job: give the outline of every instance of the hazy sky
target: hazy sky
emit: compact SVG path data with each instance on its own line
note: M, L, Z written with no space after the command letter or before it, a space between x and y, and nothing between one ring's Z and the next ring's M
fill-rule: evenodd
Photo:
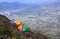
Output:
M15 2L26 3L30 3L34 4L41 3L50 3L58 1L56 0L0 0L0 2Z

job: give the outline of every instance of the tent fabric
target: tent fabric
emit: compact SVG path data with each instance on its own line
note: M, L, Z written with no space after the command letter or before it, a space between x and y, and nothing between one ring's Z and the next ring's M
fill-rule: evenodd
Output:
M14 19L13 19L9 21L12 23L14 23Z
M24 24L18 20L17 19L13 19L9 21L12 23L14 23L19 26L17 27L19 31L27 31L29 29L26 24Z
M27 31L28 29L27 25L25 24L23 24L22 29L22 31Z
M15 19L14 23L17 25L21 24L20 23L20 21L19 20Z
M22 28L23 24L22 23L18 26L18 30L21 31L22 31Z

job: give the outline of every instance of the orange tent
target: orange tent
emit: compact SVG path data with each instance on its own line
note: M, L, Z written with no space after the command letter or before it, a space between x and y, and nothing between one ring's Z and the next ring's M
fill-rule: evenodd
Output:
M21 31L22 31L22 29L23 23L20 23L19 27L18 25L18 30Z

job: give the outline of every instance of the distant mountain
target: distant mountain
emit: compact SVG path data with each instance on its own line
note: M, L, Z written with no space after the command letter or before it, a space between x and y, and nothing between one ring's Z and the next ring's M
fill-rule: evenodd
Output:
M10 3L8 2L1 2L0 5L0 11L12 10L14 10L22 8L33 8L38 6L42 6L51 5L51 4L37 4L39 5L31 4L27 4L15 2ZM60 4L60 2L51 3L54 5L56 5L56 6Z
M11 12L12 14L21 15L25 16L24 15L26 16L29 15L36 15L41 16L45 16L49 15L47 16L57 15L57 12L59 15L60 9L60 4L58 3L52 3L54 4L44 5L38 6L29 8L21 9L17 9Z
M45 5L22 4L22 3L14 2L14 3L2 2L2 3L0 3L0 11L1 13L0 14L3 14L4 13L5 15L10 15L11 16L12 13L13 15L20 15L20 16L22 15L22 16L27 16L27 15L33 16L33 15L42 16L42 15L45 16L45 15L52 16L51 14L53 14L54 13L54 15L56 15L56 12L59 12L60 11L60 2L56 2L56 3L48 4L48 5L46 4ZM52 12L54 12L52 13ZM2 12L1 11L2 11Z
M35 6L36 5L30 4L24 4L16 2L11 3L5 2L1 2L0 5L0 11L9 10L22 8L27 8Z

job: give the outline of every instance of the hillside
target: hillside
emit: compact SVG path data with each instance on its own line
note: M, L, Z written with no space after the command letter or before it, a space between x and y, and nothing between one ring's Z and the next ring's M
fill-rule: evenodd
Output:
M16 26L18 25L10 23L10 21L6 16L2 15L0 15L0 39L48 39L46 36L36 31L30 30L31 31L22 32L18 31Z

